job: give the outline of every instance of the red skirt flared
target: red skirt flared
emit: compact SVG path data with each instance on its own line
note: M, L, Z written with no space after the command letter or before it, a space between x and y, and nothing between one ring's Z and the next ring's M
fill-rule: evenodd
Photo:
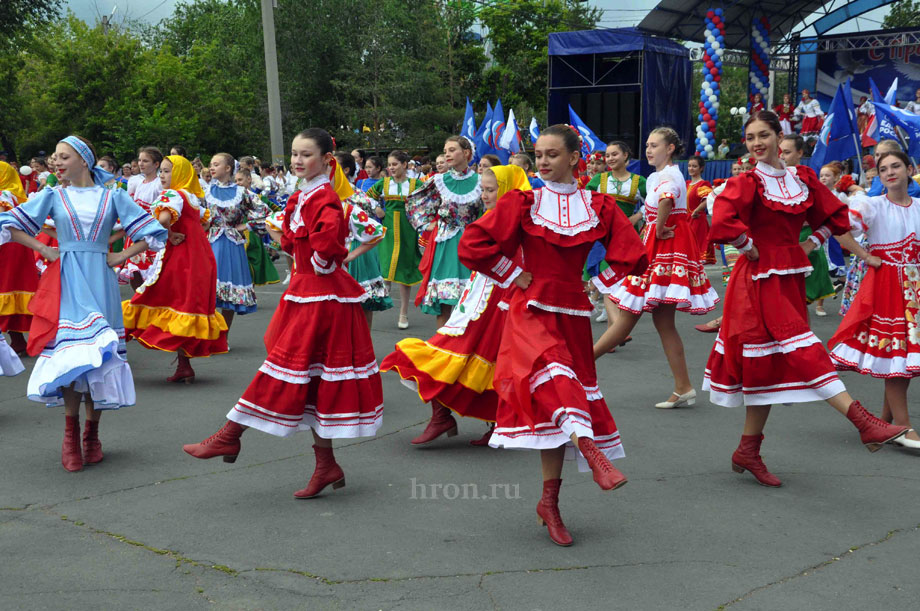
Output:
M10 242L0 247L0 331L27 333L31 324L32 316L28 308L28 304L38 287L39 276L32 250L18 243Z

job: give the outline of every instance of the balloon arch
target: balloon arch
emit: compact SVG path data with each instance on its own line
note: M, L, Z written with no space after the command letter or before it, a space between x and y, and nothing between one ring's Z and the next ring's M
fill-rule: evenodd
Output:
M702 68L703 80L701 85L698 120L700 122L696 129L696 154L704 158L715 156L717 146L715 136L720 102L722 67L722 57L724 52L725 26L722 17L723 12L721 8L707 10L705 21L705 37Z

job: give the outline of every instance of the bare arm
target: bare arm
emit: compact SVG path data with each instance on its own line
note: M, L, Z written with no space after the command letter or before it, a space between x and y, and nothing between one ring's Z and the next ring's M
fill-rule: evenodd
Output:
M852 236L849 232L835 237L842 247L856 255L860 260L864 261L873 268L878 268L881 264L881 260L879 257L872 255L861 246Z
M673 238L674 235L673 226L667 226L666 222L673 208L674 200L670 198L666 198L658 201L658 210L656 222L656 237L663 240Z
M47 260L52 262L58 259L60 255L59 250L44 244L35 238L23 231L9 226L10 238L16 242L34 250L40 254Z

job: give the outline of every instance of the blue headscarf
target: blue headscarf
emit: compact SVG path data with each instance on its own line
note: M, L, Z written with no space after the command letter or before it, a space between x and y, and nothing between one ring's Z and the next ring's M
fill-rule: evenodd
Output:
M109 181L113 179L114 175L97 166L95 157L91 149L81 140L75 136L71 135L59 141L69 145L76 151L87 164L93 179L94 185L103 186Z

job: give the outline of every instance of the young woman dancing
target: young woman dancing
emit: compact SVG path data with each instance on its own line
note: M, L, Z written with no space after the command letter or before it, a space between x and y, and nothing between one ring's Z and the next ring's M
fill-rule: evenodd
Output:
M774 112L763 111L752 116L745 125L745 145L758 162L755 169L730 179L715 203L711 237L715 243L731 243L743 254L736 264L727 287L723 321L705 370L703 388L710 392L710 402L727 407L746 406L746 416L740 444L732 456L732 470L741 473L748 469L763 486L781 486L781 480L768 471L760 455L763 432L772 404L802 403L825 400L853 423L870 452L878 449L882 444L905 434L909 427L889 425L872 415L848 394L821 342L810 330L806 305L804 275L812 269L806 255L833 234L842 235L850 230L847 208L819 182L813 170L805 166L787 167L780 158L778 146L783 130ZM802 246L799 242L799 232L806 221L814 233Z

